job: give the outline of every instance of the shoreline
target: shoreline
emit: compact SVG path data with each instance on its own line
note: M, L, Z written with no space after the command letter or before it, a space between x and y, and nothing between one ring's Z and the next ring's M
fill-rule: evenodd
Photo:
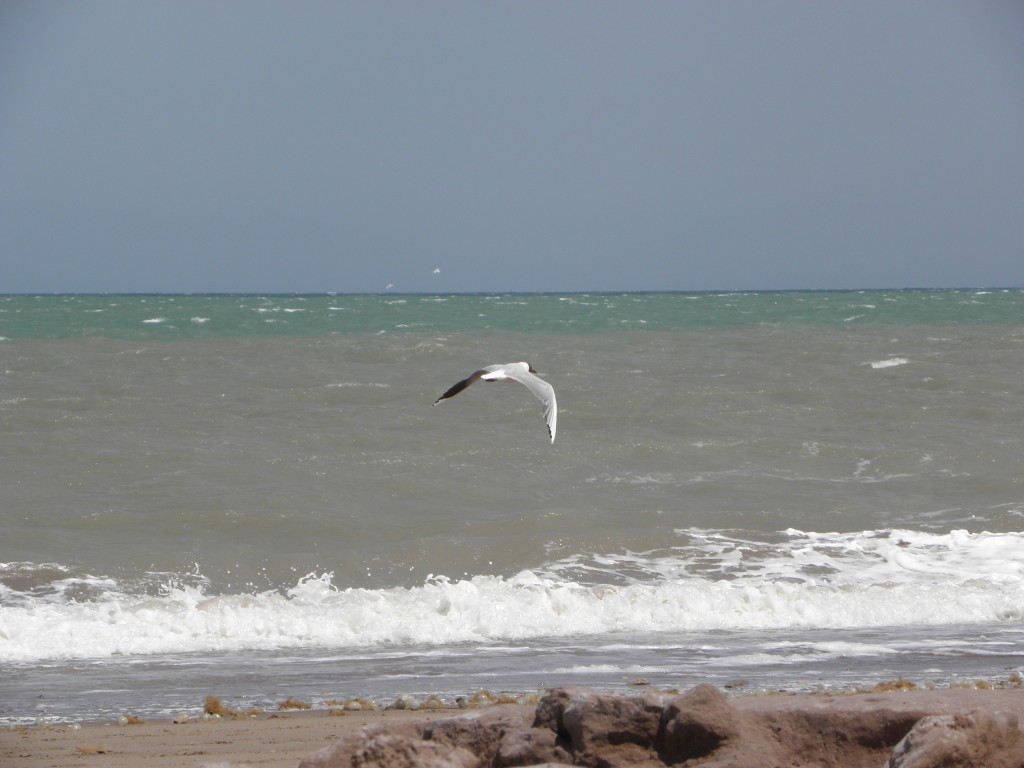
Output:
M143 765L153 768L196 768L202 766L250 766L254 768L296 768L317 751L365 733L409 735L438 720L510 718L519 723L529 723L551 708L552 697L651 703L686 700L699 692L712 698L701 702L702 712L725 708L740 723L751 719L783 722L794 717L819 729L820 723L900 716L914 720L930 715L964 715L1007 718L1018 733L1017 723L1024 720L1024 688L1018 683L1001 686L921 689L901 680L868 691L796 693L743 692L725 695L718 689L704 684L678 694L639 687L633 694L606 693L584 688L561 688L546 692L538 702L512 703L489 700L430 708L345 709L341 708L295 709L249 714L224 709L224 715L209 714L220 701L207 702L207 716L147 721L123 718L121 723L19 726L0 730L0 765L16 768L79 768L86 765L116 768ZM744 726L738 739L750 740L754 731Z

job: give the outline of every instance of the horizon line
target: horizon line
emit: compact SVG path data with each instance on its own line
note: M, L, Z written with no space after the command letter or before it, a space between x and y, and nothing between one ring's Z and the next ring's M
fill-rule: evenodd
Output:
M767 289L745 288L691 289L565 290L490 290L468 291L260 291L41 291L24 291L0 292L0 296L7 297L109 296L283 296L306 297L334 296L460 296L509 295L620 295L651 294L678 294L693 295L799 293L857 293L890 291L895 292L970 292L974 291L1007 292L1024 290L1024 286L979 286L940 287L869 287L847 288L771 288Z

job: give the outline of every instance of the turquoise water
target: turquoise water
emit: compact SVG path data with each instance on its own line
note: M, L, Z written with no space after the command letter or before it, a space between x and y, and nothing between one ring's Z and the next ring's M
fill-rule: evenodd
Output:
M587 334L621 330L674 330L782 326L892 324L1010 325L1024 323L1024 291L1017 289L989 290L901 290L814 292L525 294L399 295L0 295L0 336L10 340L62 339L89 336L143 340L171 340L385 333L456 333L498 332Z

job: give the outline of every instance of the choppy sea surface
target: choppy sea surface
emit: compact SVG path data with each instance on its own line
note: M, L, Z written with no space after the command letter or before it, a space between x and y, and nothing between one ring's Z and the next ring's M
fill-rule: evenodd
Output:
M208 693L236 707L271 707L291 695L315 704L336 699L512 692L570 683L625 690L635 683L682 689L704 681L742 691L861 687L900 677L935 685L1004 680L1024 664L1024 290L644 294L0 296L0 725L199 712ZM550 445L538 402L518 384L479 384L432 408L439 393L484 364L527 360L555 387L560 409L557 440Z

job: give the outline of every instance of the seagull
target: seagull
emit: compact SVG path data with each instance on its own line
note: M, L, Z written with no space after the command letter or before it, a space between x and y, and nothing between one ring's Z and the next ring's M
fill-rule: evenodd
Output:
M507 380L513 380L523 384L543 403L544 415L552 444L555 440L557 416L557 404L554 390L551 385L537 376L537 372L526 362L515 363L490 365L476 371L466 378L456 383L436 400L434 405L459 393L478 380L489 382Z

